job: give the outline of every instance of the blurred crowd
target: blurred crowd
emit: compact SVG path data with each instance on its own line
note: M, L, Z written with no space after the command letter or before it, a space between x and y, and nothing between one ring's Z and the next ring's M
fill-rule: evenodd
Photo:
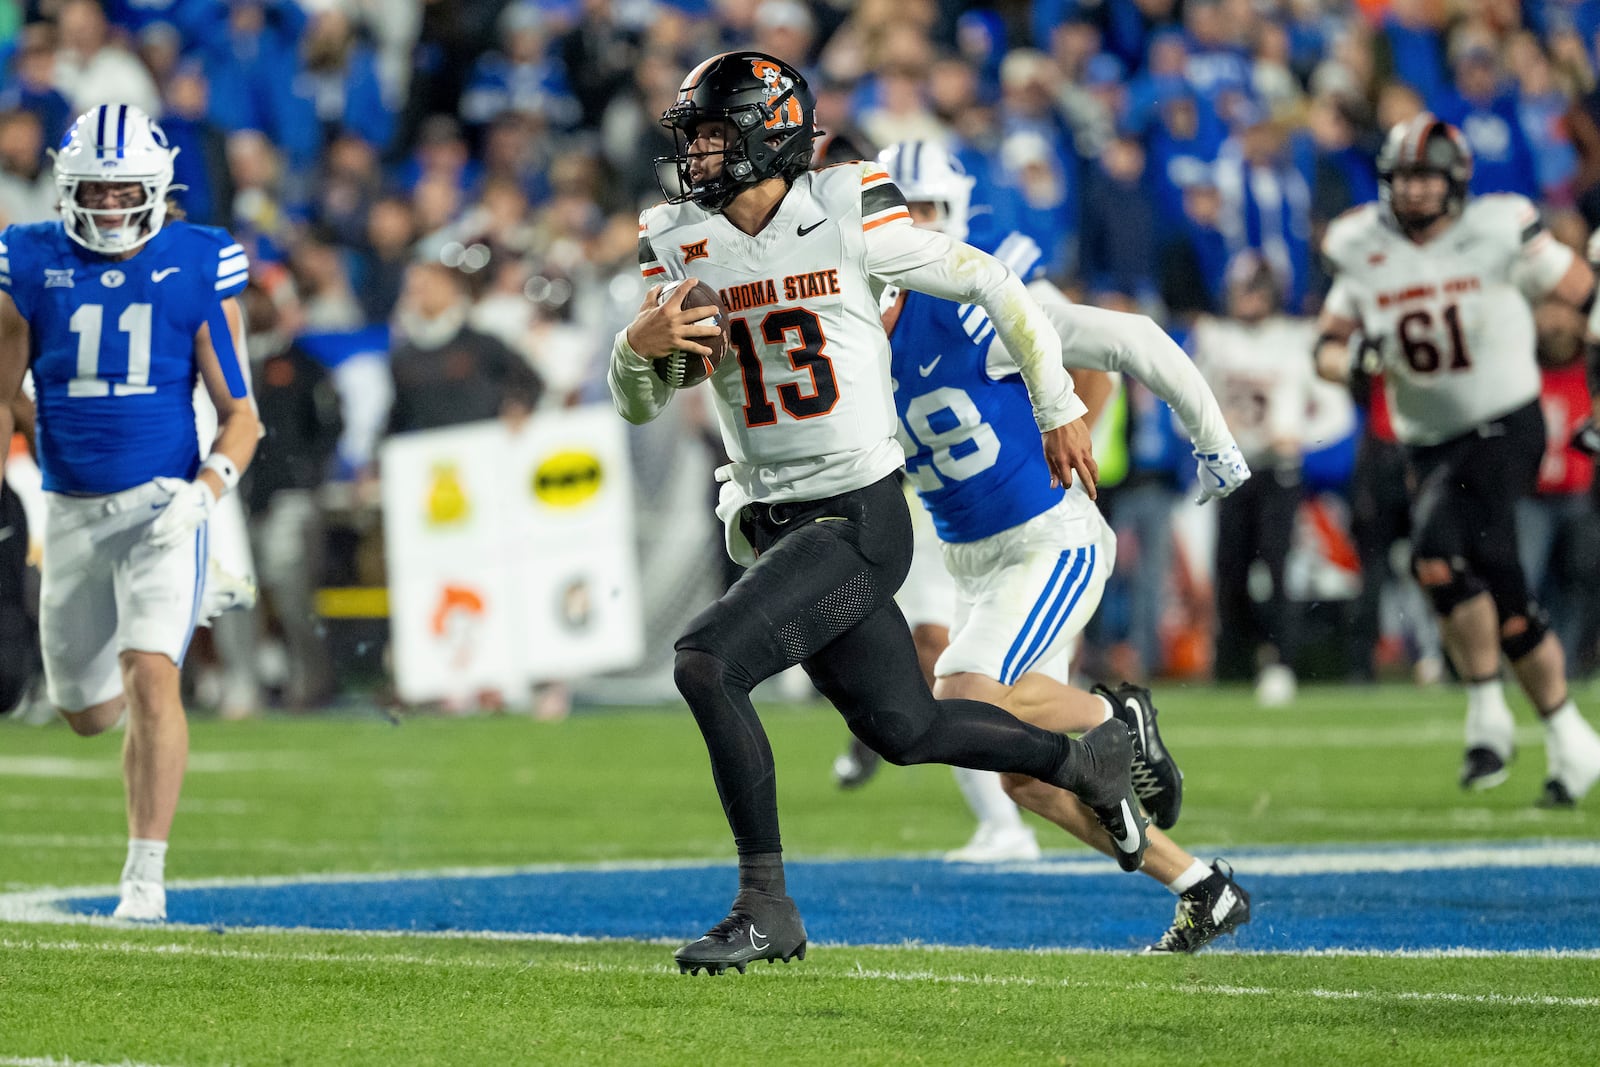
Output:
M48 148L76 113L108 99L136 103L158 118L175 146L182 204L192 221L229 227L251 252L258 384L295 417L272 418L249 505L260 522L283 491L296 509L374 498L360 491L382 435L600 399L610 335L630 318L644 289L635 269L636 213L660 198L655 161L673 148L657 121L687 70L710 53L750 45L800 66L818 95L818 125L876 146L921 137L948 141L977 181L975 200L999 230L1022 230L1045 248L1052 278L1078 300L1152 314L1201 356L1228 323L1309 322L1327 285L1315 254L1322 229L1338 213L1378 195L1373 158L1385 128L1427 108L1461 127L1477 159L1472 192L1517 191L1539 201L1555 234L1578 247L1600 218L1600 0L1045 0L985 4L922 0L0 0L0 222L23 223L55 217ZM1392 567L1394 478L1369 485L1391 438L1365 389L1351 396L1305 387L1253 455L1302 501L1325 492L1342 501L1349 570L1389 576L1339 593L1357 628L1344 669L1369 677L1380 632L1393 634L1394 611L1376 590L1405 584ZM1159 588L1114 587L1099 638L1127 674L1192 669L1211 658L1172 641L1172 627L1211 634L1210 624L1173 622L1173 607L1210 593L1171 587L1171 527L1187 458L1149 397L1130 389L1119 402L1109 498L1129 556L1151 556ZM1270 652L1218 650L1218 660L1292 663L1303 627L1270 605L1284 592L1290 526L1318 525L1290 507L1249 538L1244 571L1218 556L1218 576L1267 569L1267 593L1217 608L1256 627ZM1600 568L1574 531L1593 530L1592 468L1573 459L1548 484L1558 503L1539 507L1540 577L1568 588ZM1556 595L1573 641L1593 648L1594 605ZM1558 321L1547 322L1552 374L1575 356ZM1408 659L1438 658L1422 623L1408 630ZM1232 418L1254 416L1220 369L1217 383ZM1304 373L1310 339L1280 357ZM355 565L346 581L381 585L382 575ZM1264 289L1268 307L1239 308Z

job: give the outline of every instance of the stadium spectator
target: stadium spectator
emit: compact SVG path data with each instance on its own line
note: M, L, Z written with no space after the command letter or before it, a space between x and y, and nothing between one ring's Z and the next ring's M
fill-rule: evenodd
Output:
M410 251L417 236L416 218L410 201L396 196L387 196L375 201L367 217L364 242L358 247L353 274L365 321L370 324L387 322L398 302L406 270L411 261Z
M1386 70L1401 78L1426 101L1441 101L1451 86L1446 70L1443 41L1439 26L1444 6L1431 0L1391 0L1383 16L1378 41L1385 52Z
M1462 130L1472 150L1475 162L1469 190L1476 195L1497 192L1515 193L1537 199L1539 194L1534 157L1518 113L1516 98L1502 89L1499 57L1493 42L1472 40L1462 46L1454 59L1455 89L1442 94L1433 108L1438 117Z
M1130 138L1120 138L1108 144L1090 174L1085 197L1083 232L1080 248L1080 273L1091 296L1106 293L1122 294L1145 306L1156 297L1157 248L1157 222L1154 208L1145 193L1145 153L1140 143Z
M45 23L35 23L24 28L12 65L11 76L0 90L0 110L28 110L38 117L48 146L58 144L73 115L70 103L54 85L55 65L55 51L51 26Z
M226 134L208 118L209 86L202 67L196 63L181 63L164 84L166 107L161 123L169 143L178 150L174 163L175 181L187 187L182 195L185 210L191 220L204 225L222 225L228 223L234 190L228 164Z
M550 53L545 14L530 0L519 0L506 8L499 23L505 50L489 52L477 60L462 96L458 114L469 127L480 130L507 112L542 115L554 128L571 129L580 119L580 106L571 89L567 72L560 59Z
M41 222L56 218L56 205L59 195L52 171L43 166L43 132L37 115L31 111L17 110L0 114L0 221L7 225Z
M1234 107L1235 133L1220 149L1213 173L1223 202L1219 226L1228 239L1230 251L1257 250L1271 265L1283 287L1283 306L1293 313L1300 311L1309 292L1311 256L1310 187L1288 152L1288 128L1285 122L1270 115L1260 103L1244 99Z
M110 29L99 0L67 0L61 5L57 19L61 45L56 54L54 81L73 111L81 112L100 104L113 102L137 106L153 117L159 117L162 109L161 96L145 67L132 53L110 39Z
M440 263L427 261L414 264L408 271L397 319L406 341L391 356L394 396L387 429L391 434L444 427L503 416L515 420L524 418L536 408L543 388L539 379L521 358L497 340L468 327L469 294L465 275Z

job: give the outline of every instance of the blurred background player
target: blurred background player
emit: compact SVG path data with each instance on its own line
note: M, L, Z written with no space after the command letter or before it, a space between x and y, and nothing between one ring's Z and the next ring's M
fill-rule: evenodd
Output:
M1413 567L1439 618L1446 651L1467 689L1466 753L1460 779L1463 788L1486 789L1503 783L1513 751L1514 724L1500 681L1502 653L1546 726L1547 773L1540 805L1570 807L1600 779L1600 739L1570 698L1562 647L1529 589L1519 555L1515 505L1534 488L1546 442L1530 297L1552 297L1587 312L1595 305L1594 275L1582 259L1552 239L1529 200L1512 194L1468 198L1473 156L1459 130L1424 113L1391 129L1379 159L1381 201L1350 211L1329 227L1323 250L1336 279L1323 310L1314 360L1322 376L1342 380L1352 369L1350 340L1358 330L1376 340L1397 436L1406 446L1413 496Z
M1161 741L1150 691L1130 684L1085 692L1066 683L1069 652L1096 608L1115 559L1115 538L1084 486L1053 486L1035 443L1039 434L1018 368L983 308L890 289L882 295L892 354L892 377L909 480L932 517L958 597L948 643L934 667L936 697L981 700L1006 707L1023 719L1062 732L1084 732L1116 717L1135 737L1135 786L1158 826L1169 829L1178 820L1183 779ZM1216 400L1182 350L1148 318L1071 305L1039 273L1041 249L1024 235L1010 232L996 242L996 255L1020 278L1037 279L1029 286L1060 338L1064 364L1090 371L1126 373L1147 385L1176 411L1194 440L1202 499L1230 496L1251 479ZM1142 868L1180 896L1179 921L1154 951L1192 951L1248 919L1248 897L1220 867L1208 867L1152 830L1157 859ZM878 159L904 196L915 224L961 241L967 236L973 182L947 150L935 142L906 142L886 148ZM1113 843L1073 796L1019 776L966 771L961 788L980 819L997 817L983 790L992 789L1008 809L1007 790L1081 839L1114 856Z
M730 312L775 304L758 319L730 318L731 354L710 382L729 455L719 515L727 522L729 554L751 566L730 590L698 616L678 643L675 676L706 741L715 780L740 856L740 890L727 917L675 955L690 974L803 955L807 935L784 881L771 750L749 694L754 685L799 661L861 739L898 763L944 762L1024 773L1075 789L1112 829L1123 864L1136 868L1146 843L1129 772L1133 748L1124 725L1107 723L1080 741L1030 727L989 703L933 698L923 681L906 621L891 600L910 564L911 532L898 474L906 459L895 437L886 337L878 313L878 285L924 289L991 308L1027 382L1048 475L1064 484L1094 477L1088 432L1049 325L1018 279L990 256L913 227L902 196L876 164L846 165L811 174L815 103L801 73L762 52L731 52L712 57L690 71L661 121L674 131L679 192L640 216L639 260L645 279L682 280L691 269L716 290L738 295ZM659 306L653 289L613 346L609 378L617 408L630 422L650 421L672 396L648 361L675 351L711 353L700 341L720 328L694 325L704 309L682 307L688 284Z
M1214 585L1217 603L1215 677L1219 680L1256 679L1256 700L1265 707L1281 707L1293 701L1296 691L1297 608L1286 590L1285 573L1302 496L1301 464L1313 369L1294 354L1305 351L1317 334L1312 320L1283 315L1283 289L1266 257L1248 249L1233 257L1226 276L1227 315L1200 317L1189 336L1195 363L1220 401L1230 429L1255 477L1218 505ZM1253 569L1261 563L1268 588L1262 591Z
M235 487L254 450L261 429L248 393L241 316L234 297L246 285L247 257L225 231L166 219L173 155L160 128L136 107L118 104L97 106L77 118L54 161L64 220L7 228L0 242L0 439L10 440L13 400L31 363L36 393L38 449L48 501L41 599L41 640L48 696L77 734L95 736L127 718L124 758L130 842L115 916L149 921L165 918L164 860L187 757L187 726L179 688L179 670L200 613L207 561L206 524L218 500ZM218 411L219 432L203 460L197 445L193 392L199 379Z

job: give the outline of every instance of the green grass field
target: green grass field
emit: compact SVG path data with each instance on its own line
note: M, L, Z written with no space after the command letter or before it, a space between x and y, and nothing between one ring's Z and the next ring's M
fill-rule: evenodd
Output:
M795 1063L1589 1063L1600 1031L1600 957L1260 955L1217 951L1175 960L1121 954L815 946L806 962L713 979L678 976L666 945L621 941L570 944L486 938L128 928L109 924L0 923L0 1064ZM514 718L410 719L395 727L376 716L193 724L193 762L167 868L170 879L733 856L693 720L680 710L582 713L559 725ZM1531 808L1543 771L1542 733L1528 725L1510 783L1491 794L1466 797L1454 787L1460 732L1459 698L1444 692L1310 690L1294 712L1258 712L1242 694L1200 688L1163 692L1163 732L1188 773L1180 840L1204 858L1239 846L1600 838L1600 802L1559 814ZM125 839L116 738L76 739L64 729L0 725L0 892L116 882ZM861 793L837 792L827 768L844 735L835 714L824 707L768 709L789 856L881 856L937 852L964 842L970 821L945 768L887 769ZM1170 918L1170 897L1148 918L1152 939ZM1041 835L1047 849L1082 849L1057 833Z

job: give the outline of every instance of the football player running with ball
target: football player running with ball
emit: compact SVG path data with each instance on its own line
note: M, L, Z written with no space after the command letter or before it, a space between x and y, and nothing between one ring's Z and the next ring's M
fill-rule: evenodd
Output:
M1054 331L1020 280L993 257L912 224L903 198L877 163L849 163L808 174L815 136L812 94L797 70L761 52L730 52L710 58L689 73L662 121L677 137L676 167L683 192L641 215L640 260L646 280L702 279L722 294L733 351L709 380L729 456L718 513L726 525L730 555L750 568L678 641L675 676L706 741L716 785L739 852L739 890L728 916L675 954L682 971L719 973L763 959L803 957L807 934L785 887L772 753L749 694L757 683L798 662L858 736L895 764L939 762L1021 774L1070 790L1088 804L1110 833L1125 867L1137 869L1148 841L1131 780L1132 739L1121 721L1107 722L1078 740L1026 724L994 705L974 700L935 700L922 676L910 632L892 597L906 575L912 548L885 335L877 301L883 286L894 285L984 307L1022 372L1052 479L1092 490L1096 465ZM672 393L649 363L676 350L711 354L697 339L716 335L704 308L684 308L678 294L659 307L652 288L633 322L616 336L608 377L617 407L630 422L655 418Z
M1531 299L1555 298L1589 312L1595 305L1594 276L1586 264L1546 232L1532 203L1517 195L1467 196L1473 158L1460 131L1426 113L1391 130L1379 158L1381 201L1348 211L1328 227L1323 252L1336 279L1325 303L1315 357L1319 374L1342 381L1353 369L1351 338L1359 330L1385 379L1396 434L1405 447L1413 489L1412 564L1418 582L1431 599L1451 661L1467 689L1466 752L1460 782L1465 789L1488 789L1506 780L1515 727L1500 683L1502 655L1546 726L1547 773L1540 805L1569 808L1600 779L1600 739L1570 698L1561 644L1528 588L1519 560L1514 508L1518 498L1534 489L1546 442Z
M36 392L38 452L47 504L41 595L41 643L49 698L77 734L95 736L127 717L123 757L130 842L115 917L157 921L165 918L164 859L187 760L188 730L179 687L180 667L199 615L207 560L206 522L218 499L235 487L255 448L261 427L249 394L241 316L234 297L247 283L247 257L225 231L167 219L174 154L160 128L136 107L109 103L79 116L54 157L63 220L7 228L0 236L0 440L11 439L11 404L30 365ZM196 431L193 389L198 378L218 411L218 432L202 458Z

